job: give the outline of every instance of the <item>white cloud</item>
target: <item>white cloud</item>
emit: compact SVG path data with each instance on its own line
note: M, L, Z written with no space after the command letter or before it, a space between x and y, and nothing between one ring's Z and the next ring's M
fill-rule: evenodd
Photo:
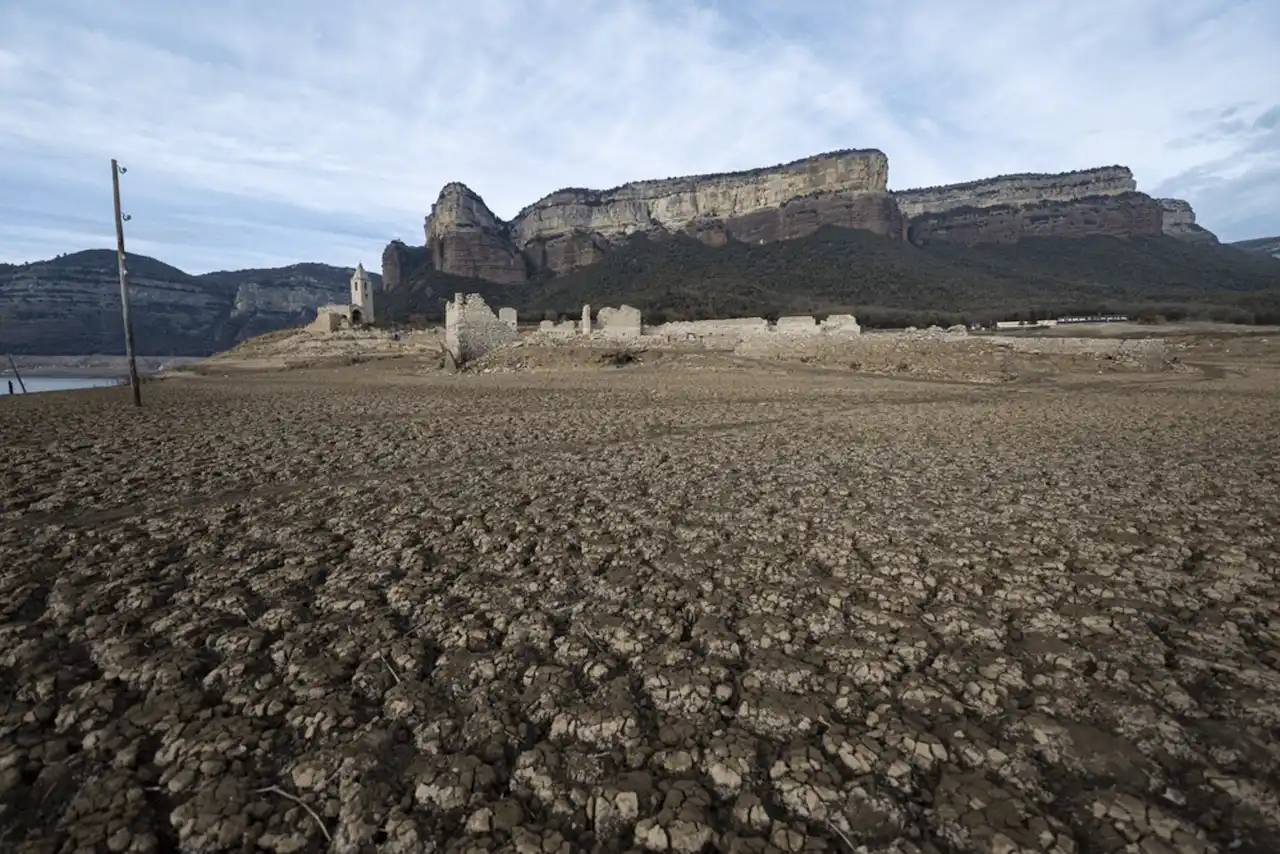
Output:
M468 183L503 217L560 186L612 186L629 180L766 165L838 147L879 147L889 155L892 188L968 180L1007 172L1048 171L1121 163L1133 168L1144 191L1185 193L1204 224L1231 239L1280 232L1280 176L1275 129L1253 125L1280 101L1280 7L1271 0L1074 2L831 0L566 0L343 3L336 0L182 3L165 0L11 0L0 12L0 261L81 249L84 226L30 226L32 209L51 217L104 213L98 246L111 243L106 163L114 156L131 168L124 185L132 245L192 270L275 261L376 259L386 239L420 240L421 221L442 184L454 179ZM218 208L203 225L200 210L211 198ZM244 228L216 226L230 215Z

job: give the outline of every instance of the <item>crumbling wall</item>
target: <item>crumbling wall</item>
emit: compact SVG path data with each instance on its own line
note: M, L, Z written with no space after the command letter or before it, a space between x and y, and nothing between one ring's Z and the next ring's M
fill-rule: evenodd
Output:
M446 304L445 345L458 363L463 364L498 348L514 342L517 338L516 328L496 316L479 294L455 294L455 299Z
M854 316L847 314L829 315L821 324L821 330L825 333L830 334L853 335L861 334L861 328Z
M608 337L617 338L636 338L642 334L642 324L641 311L625 304L618 308L607 307L602 309L598 312L597 319L602 330Z
M540 322L539 332L565 336L573 336L577 331L578 327L576 322L572 320L567 320L559 322L548 320L544 320Z
M338 304L331 304L318 307L316 319L308 325L307 330L314 333L329 334L339 330L350 323L350 307Z
M673 321L648 328L645 332L647 336L657 338L671 343L692 342L713 346L720 344L731 346L744 337L750 335L769 333L769 321L759 317L752 318L734 318L697 321Z
M774 328L776 332L788 334L815 334L820 330L814 316L785 316L778 318Z

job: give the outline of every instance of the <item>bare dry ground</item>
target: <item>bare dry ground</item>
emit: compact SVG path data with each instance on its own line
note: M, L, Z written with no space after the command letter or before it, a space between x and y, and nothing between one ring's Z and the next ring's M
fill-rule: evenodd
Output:
M1187 345L1183 370L1103 373L1073 361L976 385L879 377L833 368L685 354L622 366L446 376L407 360L221 378L185 377L149 384L139 413L124 388L29 396L0 405L5 455L0 552L0 850L20 852L228 852L611 851L1122 852L1280 851L1280 369L1274 345L1203 339Z

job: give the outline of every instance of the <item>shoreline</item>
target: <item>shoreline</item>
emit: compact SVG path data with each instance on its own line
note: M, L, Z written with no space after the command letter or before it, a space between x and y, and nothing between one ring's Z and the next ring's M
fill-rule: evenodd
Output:
M13 357L21 377L58 379L73 378L100 379L128 379L127 357L112 355L55 356L27 355ZM204 356L138 356L136 360L139 376L153 376L167 370L201 360ZM14 379L14 372L7 359L0 360L0 379Z

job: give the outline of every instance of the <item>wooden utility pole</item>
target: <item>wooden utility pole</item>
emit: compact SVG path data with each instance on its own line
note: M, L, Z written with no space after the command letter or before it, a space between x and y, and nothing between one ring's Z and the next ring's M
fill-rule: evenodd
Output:
M17 366L11 354L7 354L7 358L21 389L24 395L27 391ZM10 384L10 390L13 388Z
M111 162L112 170L114 212L117 240L118 270L121 294L126 356L128 360L130 386L135 407L141 407L140 384L136 366L133 333L131 322L125 254L125 248L119 186L119 175L122 170L114 157Z

